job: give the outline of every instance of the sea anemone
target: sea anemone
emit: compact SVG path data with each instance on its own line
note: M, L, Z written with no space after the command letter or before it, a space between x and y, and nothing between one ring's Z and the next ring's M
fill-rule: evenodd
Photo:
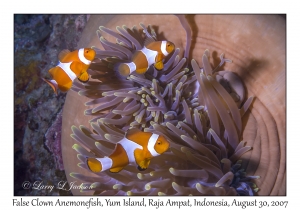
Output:
M253 181L259 176L247 176L241 160L242 155L251 149L251 146L245 146L246 139L243 134L244 127L241 119L253 100L252 96L244 100L246 93L244 86L237 74L224 70L224 62L229 61L221 55L218 63L213 70L210 63L210 55L208 50L204 51L202 58L203 69L199 68L194 56L192 60L189 55L192 37L185 18L180 15L179 20L185 29L187 36L186 46L183 59L180 54L181 49L177 48L171 57L166 60L164 71L158 72L152 67L143 75L133 74L126 78L119 75L116 70L119 63L128 61L134 51L141 48L145 36L158 40L154 29L141 24L142 31L134 27L130 29L125 26L117 28L118 33L102 26L97 33L103 48L102 50L96 48L98 60L91 67L90 72L93 80L84 85L75 82L73 90L78 91L79 95L93 99L84 104L93 108L85 110L85 115L90 116L90 126L72 126L72 138L80 143L72 147L78 152L79 166L88 171L85 161L85 157L101 157L109 154L128 128L132 127L166 136L171 144L170 151L152 160L148 169L140 173L135 166L130 165L118 174L107 172L96 174L70 173L72 177L84 181L85 185L93 189L84 189L98 195L235 195L253 195L258 189ZM104 32L116 38L116 43L102 38Z

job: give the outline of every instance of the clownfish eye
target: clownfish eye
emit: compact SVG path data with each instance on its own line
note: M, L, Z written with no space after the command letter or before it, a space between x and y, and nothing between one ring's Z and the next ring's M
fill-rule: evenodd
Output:
M86 53L90 52L88 51L90 50L86 50Z
M159 140L158 145L161 145L161 142Z

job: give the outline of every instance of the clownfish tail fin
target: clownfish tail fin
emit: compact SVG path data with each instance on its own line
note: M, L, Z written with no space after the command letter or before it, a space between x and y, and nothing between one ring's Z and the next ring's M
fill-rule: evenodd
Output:
M130 70L129 66L123 63L122 63L118 66L118 70L121 75L126 77L130 74Z
M102 170L102 165L100 161L99 161L95 158L87 158L87 165L90 170L95 173L101 172Z
M43 80L48 84L49 84L52 89L53 89L56 95L58 95L58 85L56 81L54 80L48 80L44 78L40 78Z

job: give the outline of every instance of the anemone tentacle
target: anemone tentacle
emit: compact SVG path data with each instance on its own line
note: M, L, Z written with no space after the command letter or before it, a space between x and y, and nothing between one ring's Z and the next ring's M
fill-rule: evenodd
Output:
M95 118L90 122L94 130L87 132L86 128L73 128L72 138L87 147L92 149L90 153L81 146L73 146L79 154L80 167L86 168L83 163L83 156L89 156L104 157L112 149L128 128L134 127L144 131L164 135L170 142L170 151L153 159L148 169L144 171L138 171L135 166L129 165L117 174L106 172L99 174L99 178L82 176L75 174L71 174L77 178L89 183L97 195L190 195L252 195L259 189L251 182L259 176L247 177L245 173L240 167L240 156L251 149L239 141L242 132L241 119L251 104L253 98L249 98L244 104L244 97L243 92L235 93L230 92L226 84L238 76L225 72L217 72L218 67L229 61L222 55L220 64L216 68L212 68L209 59L209 50L204 51L203 58L204 68L200 68L194 59L190 62L189 53L190 42L185 50L185 58L179 58L180 49L176 49L173 53L165 62L164 69L159 72L152 66L143 75L134 73L127 77L122 77L116 70L120 63L128 62L135 51L142 48L142 42L145 38L157 40L156 34L152 28L140 24L143 30L141 35L136 28L117 27L117 33L102 26L97 32L99 39L105 50L96 49L96 57L101 59L91 65L90 69L92 80L85 84L75 84L73 90L91 99L86 105L91 107L85 111L85 115L91 115ZM102 31L116 38L116 43L110 43L101 36ZM232 87L241 85L241 81L235 79ZM181 22L188 28L180 15ZM104 184L103 180L109 180ZM188 32L186 36L191 36ZM192 87L196 87L193 91Z

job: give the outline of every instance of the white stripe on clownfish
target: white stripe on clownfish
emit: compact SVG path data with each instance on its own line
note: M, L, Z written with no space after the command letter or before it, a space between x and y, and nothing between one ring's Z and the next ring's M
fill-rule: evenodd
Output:
M102 171L103 171L107 170L111 168L113 163L112 159L106 156L102 158L95 158L101 163L102 167Z
M130 70L130 74L136 70L136 66L134 62L129 62L131 63L126 63L124 64L128 66Z
M54 80L50 80L52 83L53 84L57 86L58 85L56 81Z
M161 48L162 53L166 56L169 54L166 50L166 46L167 42L166 41L162 41Z
M160 135L154 134L153 133L148 142L148 143L147 147L149 151L153 157L156 156L157 156L160 154L156 152L154 148L154 146L159 136Z
M141 51L145 56L147 60L148 64L148 68L151 64L155 63L155 59L158 54L158 52L147 48L145 45L141 50Z
M130 140L125 137L119 142L118 143L122 145L123 149L125 150L130 163L132 163L136 161L134 155L135 148L136 149L142 149L144 148L140 145L136 143L131 140Z
M72 63L73 62L65 63L59 62L57 66L61 68L68 76L72 81L77 78L76 74L72 71L70 67Z
M90 62L89 60L85 58L84 53L84 48L80 48L78 51L78 56L81 62L82 62L87 65L90 65L91 64L91 60Z

